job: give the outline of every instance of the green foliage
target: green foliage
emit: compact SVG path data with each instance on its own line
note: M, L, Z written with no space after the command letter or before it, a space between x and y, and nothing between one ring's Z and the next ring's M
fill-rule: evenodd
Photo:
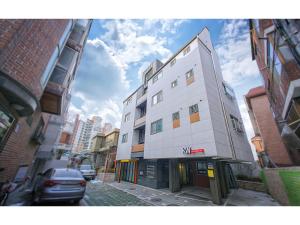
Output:
M294 206L300 206L300 171L286 170L281 170L280 169L279 174L284 184L285 188L286 189L290 204Z

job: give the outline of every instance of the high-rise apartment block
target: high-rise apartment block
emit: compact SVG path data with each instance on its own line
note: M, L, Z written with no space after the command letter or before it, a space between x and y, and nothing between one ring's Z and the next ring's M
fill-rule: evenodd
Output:
M253 161L253 157L243 124L235 95L231 87L223 80L217 55L213 47L208 29L204 28L201 32L190 41L165 63L163 64L157 60L149 66L143 74L143 84L124 101L124 106L117 153L117 179L129 181L156 188L169 187L171 191L177 191L185 184L211 188L213 196L217 196L220 190L225 196L228 191L224 180L230 179L224 168L231 162ZM216 190L216 182L220 182L222 189ZM217 179L222 177L222 181Z

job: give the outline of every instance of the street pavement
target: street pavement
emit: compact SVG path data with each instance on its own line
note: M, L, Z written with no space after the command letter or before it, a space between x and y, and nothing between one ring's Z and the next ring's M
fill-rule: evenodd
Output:
M80 205L93 206L148 206L152 204L150 204L140 199L133 195L127 193L123 191L117 189L107 184L97 180L93 181L88 182L85 195L83 199L80 203Z

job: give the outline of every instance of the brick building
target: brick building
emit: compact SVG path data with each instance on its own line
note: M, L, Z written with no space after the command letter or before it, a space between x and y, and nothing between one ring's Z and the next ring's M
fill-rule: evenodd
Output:
M261 20L250 20L249 24L250 30L252 57L256 61L264 81L264 85L277 126L292 160L295 165L300 165L300 79L300 20L293 20L263 19Z
M292 164L292 163L287 150L283 142L279 132L275 121L270 108L270 104L264 87L260 86L261 87L252 88L245 96L246 103L248 108L248 111L255 134L251 141L261 139L261 145L255 145L260 162L261 160L261 165L268 166L268 164L274 163L278 166L288 166ZM271 159L271 163L267 161ZM264 155L267 154L267 157ZM266 160L266 162L263 161Z
M75 72L78 65L87 34L91 25L91 21L87 20L0 20L0 183L6 181L22 177L29 172L34 159L38 156L42 159L40 152L42 146L52 147L54 139L48 139L59 132L60 124L54 123L57 119L61 119L66 111L70 97L69 88L70 84L74 78Z

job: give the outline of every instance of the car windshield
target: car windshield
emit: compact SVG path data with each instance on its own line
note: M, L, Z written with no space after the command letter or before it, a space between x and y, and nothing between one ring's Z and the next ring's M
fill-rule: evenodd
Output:
M90 170L94 168L90 165L81 165L80 168L80 170Z
M55 172L53 176L56 177L67 177L80 178L81 176L81 175L78 171L74 170L62 169L64 170L55 170Z

